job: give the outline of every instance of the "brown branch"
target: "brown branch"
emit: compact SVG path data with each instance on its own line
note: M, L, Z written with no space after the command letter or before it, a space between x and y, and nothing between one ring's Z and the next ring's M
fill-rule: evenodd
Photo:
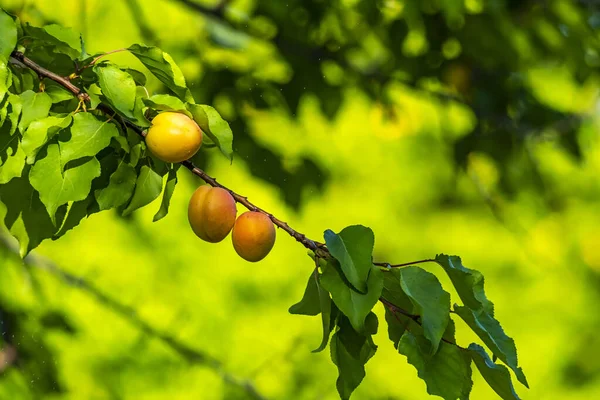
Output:
M250 202L247 197L241 195L217 182L217 180L209 175L201 169L194 165L190 160L180 163L211 186L222 188L228 191L236 201L251 211L259 212L269 217L276 226L282 229L308 249L313 251L318 256L324 258L330 258L331 256L328 250L320 243L312 240L308 238L303 234L293 229L285 222ZM39 76L49 79L61 85L71 92L75 96L89 102L90 100L89 96L79 88L64 78L40 66L20 52L14 51L10 56L39 74ZM123 123L139 135L143 137L145 136L144 130L127 119L123 119ZM112 116L116 113L107 104L99 104L97 108L107 114Z
M379 300L394 316L400 323L403 323L398 314L398 313L403 315L409 318L417 324L422 326L422 322L420 322L420 316L412 314L402 308L395 305L382 297ZM458 348L462 350L467 351L467 349L461 346L456 343L446 339L442 337L441 340ZM405 328L408 329L408 323Z
M90 98L88 94L82 91L67 79L56 74L42 67L27 57L25 57L23 53L18 51L13 51L11 54L11 58L15 60L36 72L40 78L47 78L61 85L68 90L73 93L73 95L84 101L89 102Z

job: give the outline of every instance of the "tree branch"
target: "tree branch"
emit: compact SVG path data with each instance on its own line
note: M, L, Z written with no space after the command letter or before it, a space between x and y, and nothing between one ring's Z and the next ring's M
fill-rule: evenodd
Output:
M81 277L72 274L64 270L50 260L32 252L27 255L23 261L28 267L44 270L57 277L69 286L84 291L100 303L110 309L149 336L159 339L190 363L203 365L215 371L225 382L243 389L255 400L266 400L249 381L235 377L223 369L223 363L219 360L205 352L193 348L171 336L154 328L150 324L139 317L135 309L114 299ZM0 243L18 256L19 249L11 238L0 234Z
M282 229L306 248L314 252L315 256L321 258L329 259L333 258L331 254L324 244L317 241L312 240L302 233L295 230L286 223L267 211L255 205L249 201L247 197L241 195L221 184L214 178L188 160L181 162L181 164L208 184L214 187L218 187L228 191L232 196L236 202L240 203L250 211L259 212L269 217L273 224ZM24 65L36 72L42 78L49 79L61 85L72 93L76 97L87 102L91 101L89 95L66 79L42 67L18 51L11 52L11 62ZM435 261L431 259L426 259L409 263L399 264L392 264L385 262L376 262L374 265L390 268L399 267L421 263ZM128 120L123 118L122 120L125 126L131 129L143 138L145 137L145 130ZM117 113L108 105L101 103L96 107L101 111L113 117Z

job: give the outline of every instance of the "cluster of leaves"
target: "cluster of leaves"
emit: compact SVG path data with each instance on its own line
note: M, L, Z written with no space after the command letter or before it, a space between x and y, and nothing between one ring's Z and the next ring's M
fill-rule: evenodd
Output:
M171 57L156 47L133 45L127 49L173 94L149 95L145 87L146 74L101 60L101 55L87 55L79 34L58 25L39 27L23 25L13 16L0 12L0 123L0 216L2 223L19 241L22 257L46 239L57 239L91 213L114 209L126 215L162 196L162 201L154 219L159 220L166 215L177 180L178 164L165 164L147 152L141 134L156 113L165 110L185 113L196 121L208 137L205 147L218 148L228 159L232 157L232 132L228 125L212 107L195 103L181 72ZM503 399L517 399L508 369L492 360L481 346L474 344L465 349L455 343L453 322L450 316L450 298L435 276L415 266L398 269L376 267L372 261L374 236L370 228L351 226L338 233L325 231L325 241L331 257L312 256L317 266L311 275L302 301L290 308L293 314L322 315L323 338L316 351L322 351L330 344L331 357L339 372L337 387L341 397L347 400L365 376L364 366L378 349L371 337L378 331L378 319L372 310L379 301L385 305L389 336L397 350L415 367L431 393L447 399L468 398L471 388L471 360L491 386ZM525 377L518 365L515 345L494 317L493 305L485 296L481 273L463 267L459 258L440 255L436 259L450 277L463 303L452 311L467 323L494 355L511 369L522 384L527 385ZM37 75L27 64L21 54L61 76L68 76L72 90L48 78L50 72L39 70ZM89 105L84 97L80 93L89 95Z
M44 240L59 238L90 214L115 208L125 216L150 203L162 194L162 202L154 218L155 222L167 215L170 199L177 183L177 165L167 164L151 156L139 135L156 113L165 110L185 113L196 121L205 133L204 148L218 148L227 158L232 159L232 132L229 126L211 106L195 104L179 68L168 54L155 47L133 45L127 49L173 94L149 95L145 87L146 75L142 72L100 60L99 55L86 55L83 39L72 30L56 25L39 26L21 25L15 17L0 11L0 35L3 39L0 48L0 217L11 234L19 240L21 255L25 255ZM36 73L18 61L17 51L60 76L68 76L75 89L90 96L89 104L61 85Z
M523 385L528 386L524 373L518 365L515 343L504 331L494 315L493 303L487 299L484 290L484 279L481 273L463 266L460 257L439 254L434 260L448 275L462 302L451 307L450 297L434 274L414 265L401 268L376 267L372 261L375 234L368 228L358 225L347 227L337 234L329 230L324 235L327 246L334 258L314 258L317 266L310 277L302 300L290 308L290 313L314 316L321 314L324 337L315 352L324 351L329 341L332 360L338 369L337 389L342 399L348 399L365 376L365 365L378 349L371 337L378 331L378 319L372 310L379 301L384 305L389 337L395 347L416 369L419 377L425 381L428 393L439 396L447 400L468 399L472 386L472 361L493 390L503 399L519 399L513 386L508 366ZM493 361L481 345L474 343L465 348L456 344L454 323L451 312L461 318L475 333L493 354ZM505 364L495 363L497 358Z

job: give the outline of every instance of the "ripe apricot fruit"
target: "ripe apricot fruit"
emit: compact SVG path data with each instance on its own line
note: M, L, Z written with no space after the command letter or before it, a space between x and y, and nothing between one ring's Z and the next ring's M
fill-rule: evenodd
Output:
M239 256L248 261L253 262L259 261L266 257L273 247L275 242L276 234L275 228L268 216L259 212L248 211L238 217L233 228L232 239L234 248Z
M236 209L235 201L229 192L221 188L214 188L207 185L203 185L198 188L191 197L188 208L188 217L191 228L198 237L205 241L212 243L216 243L222 241L229 233L235 224L237 210Z
M152 121L152 125L148 131L146 138L146 143L151 152L158 158L163 161L171 163L181 162L190 158L198 151L202 144L203 134L196 122L184 114L175 112L162 112L155 117Z

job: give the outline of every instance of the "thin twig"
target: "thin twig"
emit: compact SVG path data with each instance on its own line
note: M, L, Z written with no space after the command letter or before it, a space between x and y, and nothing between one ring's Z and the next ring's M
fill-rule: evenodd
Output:
M431 262L436 262L436 260L432 259L425 259L421 260L415 261L399 264L392 264L384 262L375 262L373 263L374 265L383 267L388 268L400 268L402 267L414 265L422 263Z

